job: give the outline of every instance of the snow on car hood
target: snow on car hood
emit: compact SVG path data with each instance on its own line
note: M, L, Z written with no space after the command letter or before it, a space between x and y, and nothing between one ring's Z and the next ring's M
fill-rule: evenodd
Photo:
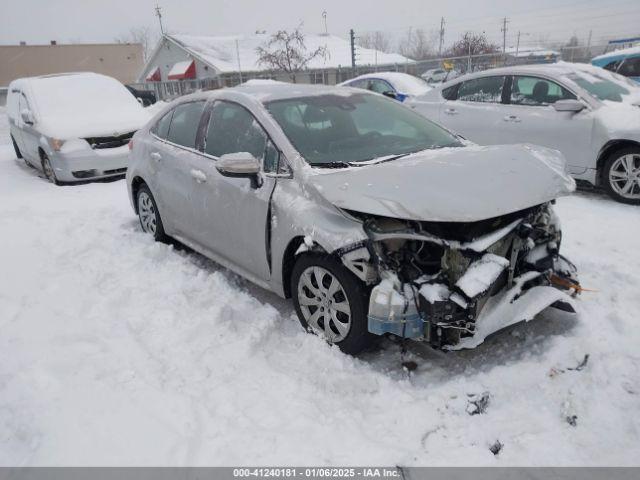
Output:
M105 136L116 136L138 130L151 118L151 114L141 107L131 109L105 110L94 112L79 111L73 116L60 115L54 114L41 116L37 125L38 130L47 136L64 139L81 138Z
M307 178L328 201L340 208L371 214L412 220L471 222L499 216L540 204L570 193L575 189L575 181L564 172L564 159L558 151L532 145L474 146L426 151L383 163L335 170L314 169L314 174Z

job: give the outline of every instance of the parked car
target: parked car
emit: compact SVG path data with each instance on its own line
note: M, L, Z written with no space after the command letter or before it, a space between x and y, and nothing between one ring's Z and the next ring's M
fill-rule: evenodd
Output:
M347 353L358 353L382 333L423 340L438 348L470 348L482 342L487 335L510 324L529 319L550 305L571 311L571 298L558 288L576 287L573 266L559 254L561 231L551 204L556 197L571 193L576 183L565 173L562 155L546 148L529 146L470 146L450 132L392 100L367 91L311 85L259 85L197 93L177 99L134 135L127 181L130 198L143 230L159 241L170 236L281 297L292 297L302 327L320 334Z
M375 73L361 75L355 78L342 83L339 85L364 89L379 93L402 102L410 97L422 95L429 91L432 88L422 79L408 74L397 72L377 72Z
M456 70L446 70L442 68L437 68L425 71L421 76L428 84L432 86L443 83L447 81L452 80L460 75Z
M640 46L613 51L593 58L591 61L592 65L597 66L632 79L636 82L640 83Z
M149 115L123 85L113 78L93 73L66 73L19 79L12 81L8 88L7 111L11 137L17 157L23 159L30 165L41 170L49 180L55 184L124 175L128 164L128 153L127 144L135 132L149 120Z
M427 117L439 122L474 142L485 145L527 142L559 150L566 156L568 170L574 177L602 187L617 201L640 204L640 88L627 78L590 65L558 63L554 64L518 66L494 69L461 77L411 101L411 107Z
M155 93L149 90L144 90L138 89L129 85L125 85L125 87L138 101L143 107L147 107L156 103L157 99Z

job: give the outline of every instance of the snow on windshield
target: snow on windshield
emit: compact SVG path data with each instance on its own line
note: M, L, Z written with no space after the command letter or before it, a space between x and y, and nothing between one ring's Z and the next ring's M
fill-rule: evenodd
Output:
M602 69L590 68L588 69L583 67L565 75L566 79L576 84L598 100L616 102L623 102L627 103L636 99L640 94L640 88L632 81L624 77Z

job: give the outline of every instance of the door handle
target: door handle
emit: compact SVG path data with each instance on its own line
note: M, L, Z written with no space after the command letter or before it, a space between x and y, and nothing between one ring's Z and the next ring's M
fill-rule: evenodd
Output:
M194 180L199 183L204 183L207 181L207 177L205 173L200 170L194 169L193 168L190 172L191 175Z
M152 152L150 155L150 157L154 160L158 162L159 161L162 159L161 155L157 152Z
M448 108L444 110L444 113L450 115L456 115L458 113L456 109L452 108Z
M515 115L508 115L504 117L503 118L504 121L517 123L521 122L521 119Z

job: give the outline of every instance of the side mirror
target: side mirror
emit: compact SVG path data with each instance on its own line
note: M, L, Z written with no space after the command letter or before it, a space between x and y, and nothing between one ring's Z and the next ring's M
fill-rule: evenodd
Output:
M395 100L397 100L398 97L396 93L392 91L386 91L381 94L387 97L391 98Z
M571 99L565 100L559 100L553 103L553 107L556 111L561 112L568 112L577 113L581 111L586 108L584 104L580 101Z
M21 110L20 114L22 119L25 124L32 125L34 124L34 121L32 113L30 110L25 108L26 109Z
M242 178L249 178L251 181L251 185L254 189L260 186L259 179L259 175L261 168L260 161L248 152L237 152L222 155L216 162L216 168L223 176Z

